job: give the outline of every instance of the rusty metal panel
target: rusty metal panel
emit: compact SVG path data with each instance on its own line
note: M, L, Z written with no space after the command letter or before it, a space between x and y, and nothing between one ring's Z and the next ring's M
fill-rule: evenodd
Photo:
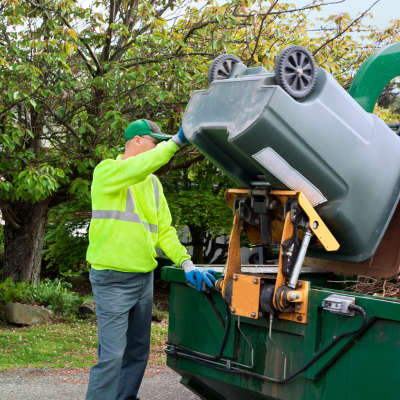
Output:
M304 262L304 266L314 267L346 276L361 275L376 277L388 278L396 275L400 273L400 206L397 207L383 238L378 247L374 255L369 259L361 263L344 262L306 257Z

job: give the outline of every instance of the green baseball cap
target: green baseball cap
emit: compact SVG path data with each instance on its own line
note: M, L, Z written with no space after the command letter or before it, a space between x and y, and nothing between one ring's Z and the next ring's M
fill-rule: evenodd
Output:
M161 132L158 126L152 121L144 119L140 119L142 120L137 120L131 123L125 131L125 142L137 136L149 135L157 139L161 140L165 140L170 139L172 135L165 134Z

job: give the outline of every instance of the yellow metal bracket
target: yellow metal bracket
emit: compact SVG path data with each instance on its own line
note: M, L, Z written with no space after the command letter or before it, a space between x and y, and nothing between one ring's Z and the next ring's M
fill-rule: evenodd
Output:
M254 319L258 319L259 314L260 278L253 276L249 276L240 274L241 270L240 247L240 239L242 232L243 222L239 217L238 211L236 211L230 238L227 263L224 279L220 284L222 295L225 299L225 292L227 285L230 281L233 281L232 292L231 312L236 315L242 316Z
M243 221L239 217L238 211L236 211L235 215L232 229L230 237L228 252L227 264L225 272L225 275L220 287L222 291L222 295L225 299L225 293L226 285L232 280L234 275L241 272L240 242L241 235L242 231Z
M237 274L233 276L231 312L235 315L237 315L254 319L258 319L259 313L260 282L261 281L260 277Z
M302 192L290 191L282 191L274 190L270 193L278 197L282 196L286 197L293 196L297 196L300 207L302 208L307 215L309 219L309 225L311 230L317 237L321 243L327 251L335 251L339 249L340 245L319 216Z
M305 324L307 322L308 300L309 289L310 285L308 281L298 281L296 289L288 292L288 297L292 293L298 294L298 299L290 302L294 303L293 312L279 313L278 318ZM283 275L282 271L283 257L280 251L279 260L279 265L276 283L275 282L275 287L273 299L274 308L279 309L278 305L276 303L276 291L280 288L286 286L286 281L287 277ZM293 234L294 225L290 219L290 212L288 212L286 216L281 243L290 238ZM281 308L283 309L282 298L279 298Z
M306 323L307 321L308 303L308 299L310 284L308 281L300 281L299 279L297 289L288 293L289 297L291 293L295 293L299 295L299 299L292 301L295 305L294 312L290 313L282 313L278 315L278 318L292 321L302 323Z
M339 248L339 244L302 192L290 191L282 191L274 190L270 193L275 196L281 201L282 205L287 201L288 197L297 197L300 206L309 218L309 227L316 236L327 251L334 251ZM306 323L307 319L308 304L309 282L305 281L298 281L296 289L287 293L288 296L293 293L298 294L298 299L290 302L294 304L293 312L289 312L278 314L280 319L290 320L295 322ZM279 261L279 268L275 288L273 301L276 308L278 308L276 302L275 295L277 290L286 285L286 278L282 272L283 257L280 252ZM294 227L290 217L290 212L287 212L281 242L282 243L292 236ZM282 303L282 297L278 300Z

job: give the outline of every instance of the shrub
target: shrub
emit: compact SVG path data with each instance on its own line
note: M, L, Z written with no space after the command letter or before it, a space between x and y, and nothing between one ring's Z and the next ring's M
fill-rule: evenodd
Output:
M17 302L31 304L42 305L52 310L58 314L65 315L76 312L78 308L84 300L75 293L69 290L73 286L69 283L58 279L51 281L48 279L39 282L37 286L28 283L28 281L14 283L11 278L9 278L0 284L0 304L5 304L11 302Z
M33 298L33 292L36 288L35 285L29 283L28 281L24 282L20 282L14 283L10 277L0 284L0 303L6 304L12 302L26 302L31 303Z
M73 286L70 283L61 281L57 278L53 281L47 279L39 282L33 293L33 298L35 303L46 306L50 309L62 315L65 315L72 311L76 310L79 305L83 303L83 298L81 298L74 292L68 290Z

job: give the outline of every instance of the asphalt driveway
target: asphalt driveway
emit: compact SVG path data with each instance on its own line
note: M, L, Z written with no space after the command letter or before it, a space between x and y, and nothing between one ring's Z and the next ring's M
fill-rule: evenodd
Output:
M84 400L89 378L89 369L62 369L58 370L52 369L21 369L0 372L0 400L57 400L61 399L78 400ZM194 400L200 398L180 384L180 376L164 365L151 365L146 370L145 376L139 394L140 400Z

